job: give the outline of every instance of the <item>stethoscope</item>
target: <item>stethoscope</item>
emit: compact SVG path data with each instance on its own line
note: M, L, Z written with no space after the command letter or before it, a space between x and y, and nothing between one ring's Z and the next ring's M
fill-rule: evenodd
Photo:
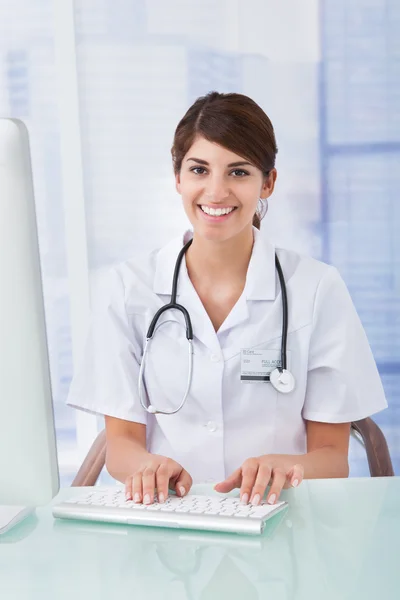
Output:
M178 278L181 264L184 255L192 243L193 239L190 239L183 247L178 255L174 271L172 288L171 301L157 311L152 320L148 329L141 363L139 372L138 391L141 404L146 411L152 414L162 414L167 415L176 414L184 405L191 387L193 367L193 332L190 316L186 308L176 302ZM183 314L186 326L186 336L188 343L189 366L187 386L182 400L179 406L174 410L166 411L158 409L151 402L147 407L143 400L143 380L146 357L150 343L154 336L156 325L161 315L166 311L171 309L178 310ZM282 298L282 308L283 316L281 350L281 365L279 366L270 373L270 381L273 387L278 391L282 393L289 393L293 391L295 386L295 380L293 375L287 368L287 351L288 319L288 307L286 286L281 266L277 256L275 253L275 264L278 274L280 283Z

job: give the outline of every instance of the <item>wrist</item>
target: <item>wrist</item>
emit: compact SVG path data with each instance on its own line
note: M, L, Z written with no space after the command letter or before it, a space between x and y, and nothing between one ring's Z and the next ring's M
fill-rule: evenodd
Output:
M294 464L298 464L303 465L303 460L304 455L294 455L274 454L270 454L263 457L273 469L278 468L282 469L285 473L289 472L293 467Z

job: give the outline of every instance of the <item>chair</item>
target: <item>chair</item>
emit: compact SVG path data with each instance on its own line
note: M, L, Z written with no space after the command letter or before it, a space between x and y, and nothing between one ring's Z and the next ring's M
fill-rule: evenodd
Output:
M352 429L357 437L365 446L369 467L371 477L395 476L386 440L383 433L377 424L370 418L366 418L352 423ZM105 430L102 430L93 443L87 455L71 485L75 487L78 486L94 486L105 464L106 452L106 437Z
M365 447L371 477L379 477L394 476L394 472L388 446L384 434L377 424L370 418L366 418L358 421L352 422L352 430Z
M75 487L94 486L105 464L106 456L106 433L103 429L97 436L77 473L71 485L71 486Z

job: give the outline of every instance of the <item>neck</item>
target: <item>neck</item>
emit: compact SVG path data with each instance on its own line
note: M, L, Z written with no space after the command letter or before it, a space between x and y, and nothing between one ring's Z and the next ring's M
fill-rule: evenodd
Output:
M236 236L227 240L221 241L208 240L199 236L194 234L192 243L186 254L186 263L189 275L192 280L200 280L204 283L208 283L238 280L245 280L254 242L252 227L245 229Z

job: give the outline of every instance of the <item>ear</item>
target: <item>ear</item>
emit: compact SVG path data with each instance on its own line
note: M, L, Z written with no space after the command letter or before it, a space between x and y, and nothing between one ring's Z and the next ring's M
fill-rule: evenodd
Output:
M265 177L262 188L260 194L260 198L262 199L266 199L270 197L274 190L275 184L277 177L277 171L274 167L271 171L267 177Z
M181 195L181 186L180 177L180 173L177 173L175 176L175 183L176 189L179 195L180 193Z

